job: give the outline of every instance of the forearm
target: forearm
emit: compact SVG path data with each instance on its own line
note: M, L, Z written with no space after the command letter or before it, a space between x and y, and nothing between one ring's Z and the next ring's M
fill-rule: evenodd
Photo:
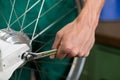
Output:
M59 58L65 58L65 57L69 58L78 56L79 57L86 57L88 56L91 49L94 43L95 39L95 30L98 23L100 13L102 8L104 4L104 1L106 0L87 0L85 4L85 5L80 13L76 19L62 28L62 29L58 31L54 42L53 47L55 49L57 49L57 53L56 57ZM56 56L54 55L52 56L50 57L53 58Z
M96 14L98 16L100 13L103 6L105 2L105 0L86 0L85 7L83 8L87 8L88 11L92 14Z
M86 21L87 25L88 23L90 27L95 27L96 28L95 24L96 26L98 23L99 18L100 14L101 11L105 2L105 0L86 0L85 4L79 16L78 17L78 23L81 18L83 21ZM84 20L84 19L85 19L85 20Z

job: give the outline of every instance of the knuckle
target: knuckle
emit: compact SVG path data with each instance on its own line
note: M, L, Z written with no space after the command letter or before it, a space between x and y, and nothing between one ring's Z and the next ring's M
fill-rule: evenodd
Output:
M65 53L69 54L71 57L74 57L78 55L79 51L78 49L73 48L69 46L65 47L64 51L65 49Z
M77 54L71 53L70 52L71 57L75 57L76 55Z
M84 53L79 53L78 57L79 56L80 57L84 57Z
M83 57L88 57L88 54L87 54Z
M57 53L56 58L60 59L61 57L59 53Z
M59 30L56 35L58 38L62 36L62 34Z
M88 51L84 56L84 57L88 57L89 53Z
M73 57L77 56L78 52L76 49L72 48L70 53L67 54L71 57Z
M56 55L56 58L61 59L63 59L65 56L64 55L60 53L61 54Z
M67 47L64 48L64 52L67 53L71 53L72 52L72 48L67 46Z
M74 57L78 54L78 51L74 49L72 49L71 55Z
M89 46L86 50L86 52L90 52L90 51L94 45L94 41L92 41Z

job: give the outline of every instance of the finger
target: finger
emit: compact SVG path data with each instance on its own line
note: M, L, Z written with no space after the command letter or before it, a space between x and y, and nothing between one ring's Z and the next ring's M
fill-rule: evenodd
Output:
M56 58L62 59L66 57L64 56L68 56L67 55L62 47L63 46L59 46L56 56Z
M54 59L55 57L55 55L50 55L50 59Z
M78 47L79 48L79 51L77 55L77 57L84 57L85 52L86 48L89 42L91 41L88 39L88 36L84 35L84 37L81 38L80 43ZM82 35L83 36L83 35ZM85 36L86 36L86 37Z
M91 49L94 44L94 40L95 42L94 37L93 35L91 38L84 47L84 51L83 56L86 57L89 55Z
M87 38L86 37L86 41L84 41L85 43L84 42L81 48L80 47L80 52L79 56L81 57L85 57L88 56L90 51L92 47L90 46L94 44L94 32L91 32Z
M62 37L63 33L61 32L57 32L55 39L55 40L52 47L53 49L57 49L59 47Z
M75 57L78 55L79 51L78 49L72 49L70 54L69 52L66 57L66 58L70 58Z
M88 53L85 53L89 51L87 51L91 43L90 39L89 41L88 41L81 46L79 52L78 57L86 57L84 56Z
M83 56L87 57L89 55L90 51L94 44L94 40L93 40L86 51L86 54Z
M84 57L88 57L88 56L90 52L91 48L88 48L84 53L83 57L84 55Z

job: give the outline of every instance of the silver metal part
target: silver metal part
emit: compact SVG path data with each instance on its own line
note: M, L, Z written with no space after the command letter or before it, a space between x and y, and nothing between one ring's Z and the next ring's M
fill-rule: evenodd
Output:
M30 40L26 35L21 32L18 32L11 29L1 29L0 32L0 39L10 43L13 44L26 44L30 47L31 47L30 44Z
M87 58L83 58L75 57L72 64L73 64L71 67L70 71L66 79L67 80L79 80L80 77L82 73L83 69L86 59Z
M24 34L22 32L18 32L11 29L1 29L0 32L0 51L1 49L0 56L0 80L8 80L11 76L12 74L15 70L26 62L25 59L21 59L21 58L23 54L24 53L31 50L30 41L28 37Z

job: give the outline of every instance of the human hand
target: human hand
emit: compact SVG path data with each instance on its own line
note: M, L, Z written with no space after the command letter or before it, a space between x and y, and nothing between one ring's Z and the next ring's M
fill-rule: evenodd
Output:
M79 56L80 57L87 57L94 43L95 38L94 40L94 38L95 30L91 28L90 27L89 25L81 22L79 23L78 24L76 20L72 22L67 25L59 31L57 33L54 44L53 43L53 48L56 49L58 49L56 57L58 58L71 57ZM55 57L53 56L55 55L51 56L51 57Z
M98 6L98 9L93 10L94 6L90 4L89 4L86 6L85 7L81 12L79 16L72 22L68 24L59 31L57 32L53 46L53 49L58 49L57 52L56 56L54 55L49 56L52 58L56 57L61 59L62 58L68 57L69 58L78 56L79 57L86 57L88 56L91 49L94 43L95 39L95 30L98 24L99 17L101 8L102 8L103 4L102 4L103 2L101 1L101 4L95 6ZM100 9L99 7L100 5Z

